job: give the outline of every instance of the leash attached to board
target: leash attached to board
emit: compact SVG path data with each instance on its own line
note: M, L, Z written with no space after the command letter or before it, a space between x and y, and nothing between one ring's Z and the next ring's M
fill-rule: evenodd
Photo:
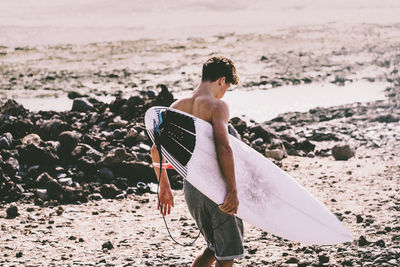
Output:
M159 154L160 163L156 165L159 165L154 167L159 167L160 170L159 173L157 189L158 205L168 233L171 239L177 244L185 247L193 245L197 240L200 235L201 231L202 230L199 230L199 234L197 236L192 242L185 244L179 242L174 239L171 234L167 223L164 215L160 201L159 195L159 191L160 181L162 173L163 165L162 158L161 137L162 132L164 129L163 124L164 126L165 122L163 119L164 111L161 111L158 115L159 122L156 124L155 125L153 133L154 137L154 144L155 144Z

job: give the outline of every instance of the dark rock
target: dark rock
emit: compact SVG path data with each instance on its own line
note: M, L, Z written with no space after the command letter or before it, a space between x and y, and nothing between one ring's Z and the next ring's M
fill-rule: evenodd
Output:
M331 133L326 133L315 131L314 131L312 136L308 138L309 140L318 141L338 141L340 140L335 134Z
M112 181L112 185L113 183L118 189L123 190L127 190L128 188L128 179L126 178L118 177Z
M89 95L84 94L86 95L84 95L78 92L74 91L70 91L67 96L69 99L73 99L86 97Z
M73 131L63 131L58 137L58 139L60 143L60 149L68 153L72 152L72 150L76 147L78 143L80 138L79 134Z
M342 265L345 266L353 266L353 264L354 260L350 259L346 259L342 261Z
M24 114L28 112L22 105L18 104L15 100L10 99L0 107L0 114L2 114L8 116L13 116L17 117Z
M267 149L265 152L265 156L269 158L271 158L279 161L283 159L285 156L285 151L281 149Z
M79 169L80 170L86 172L92 172L97 169L97 164L93 159L88 156L83 156L77 160L77 165Z
M241 139L240 136L239 132L230 124L228 124L228 133L236 138L240 140Z
M51 147L40 147L36 145L32 144L28 144L30 145L20 147L19 149L19 153L22 160L22 162L30 164L47 165L51 165L57 163L59 160L58 155L57 155L55 150Z
M105 249L110 250L114 248L113 244L109 241L106 242L102 244L102 249Z
M385 115L380 115L373 119L371 120L374 121L375 121L383 123L391 123L398 122L400 119L400 117L394 116L391 114L387 114Z
M98 136L93 135L89 133L86 133L82 138L82 143L86 144L90 146L98 149L101 143L102 142L106 140L105 138Z
M170 93L166 85L162 84L158 84L160 85L156 86L161 88L161 92L157 95L156 100L156 105L165 106L169 106L174 102L174 98L172 93Z
M294 257L290 257L285 263L292 264L297 263L300 261L298 259Z
M139 96L131 96L128 100L126 104L128 105L129 109L134 109L144 104L144 100Z
M61 199L63 192L63 188L56 180L52 179L53 180L48 181L45 186L47 190L47 193L50 199L54 199L58 200Z
M321 254L323 255L318 255L319 262L322 263L328 263L330 259L328 255L327 255Z
M375 245L376 245L380 247L386 247L386 245L384 241L384 240L381 239L377 241L376 240Z
M121 192L114 184L103 184L100 190L100 194L105 198L114 198L118 195L122 193Z
M35 193L38 198L44 201L48 200L49 198L49 196L47 192L47 189L37 189Z
M113 171L107 168L101 168L99 171L99 173L101 177L102 178L107 181L109 181L113 180L115 176L114 175Z
M64 213L64 209L60 206L56 209L56 213L59 217L60 216Z
M123 139L127 133L127 130L123 129L122 130L118 129L115 129L112 134L114 139Z
M7 217L8 218L14 218L18 216L19 215L18 211L18 207L14 205L10 205L7 209L6 211Z
M61 132L68 130L69 127L66 122L63 121L59 119L52 119L48 120L42 121L37 122L34 131L44 140L56 140Z
M242 135L247 128L247 126L246 122L242 120L238 117L235 117L231 119L230 122L235 129Z
M8 133L2 134L4 135L0 137L0 149L11 149L13 144L13 135L11 133L7 132Z
M316 146L316 145L307 140L303 140L305 141L298 142L294 144L295 149L303 151L306 153L313 152Z
M17 252L16 254L16 258L21 258L23 255L23 253L21 252Z
M58 182L60 185L71 186L73 185L73 181L72 178L66 177L67 178L62 178L58 179Z
M259 124L250 128L250 132L254 134L253 140L258 138L262 138L265 142L269 143L272 139L277 138L278 138L276 134L271 130L267 128L267 126Z
M91 145L83 144L78 144L75 148L71 153L71 156L75 158L79 158L85 156L86 156L97 162L103 157L103 154L90 146Z
M314 152L310 152L305 155L310 158L314 158L315 157L315 153Z
M8 160L2 163L0 161L0 166L2 166L3 171L10 176L13 177L15 176L19 169L20 165L17 159L10 157Z
M336 161L337 160L347 160L354 156L355 154L355 150L348 145L335 145L332 149L332 154Z
M136 185L135 193L138 195L139 195L150 192L150 186L147 184L143 182L138 182Z
M149 140L149 138L147 134L147 132L143 131L139 133L136 139L137 141L141 142L145 142Z
M123 177L127 178L129 182L129 185L134 185L138 183L139 182L143 182L147 183L152 182L157 182L156 177L153 169L148 162L140 161L125 161L122 163L117 167L113 169L116 176Z
M107 167L114 167L119 165L124 161L132 159L132 157L129 153L128 154L124 148L118 148L116 149L111 151L97 163L100 165L103 165Z
M34 166L30 166L27 171L26 176L29 177L30 177L36 180L39 175L40 174L45 171L44 170L40 165L32 165Z
M0 133L4 133L8 132L12 134L15 139L17 139L21 138L31 131L33 124L30 119L26 118L20 118L16 119L3 121L0 125Z
M356 215L356 222L358 223L362 223L364 219L363 218L361 215Z
M94 194L90 194L88 197L89 200L93 200L95 201L103 199L102 195L98 193L92 193Z
M331 149L323 149L315 151L315 155L317 156L324 157L328 157L332 155L331 153Z
M124 141L123 141L125 145L129 147L133 146L137 144L137 142L136 140L138 135L138 131L132 128L128 132L125 136Z
M174 171L172 170L168 172L168 173L170 180L170 185L172 189L178 190L182 190L183 188L183 180L182 176L181 176Z
M33 144L37 146L40 146L40 144L42 141L39 135L35 134L27 134L22 140L22 145L25 146L30 145L28 144Z
M93 109L93 105L88 101L87 100L82 98L77 98L79 99L74 99L71 111L83 112L87 112L92 110Z
M88 196L88 192L79 187L77 188L73 188L68 186L64 186L66 187L63 187L63 190L59 200L62 203L75 203L79 202L83 203L88 201L87 194Z
M335 76L335 79L330 83L332 83L336 84L340 86L344 86L346 79L342 77L338 76Z
M110 111L114 113L120 113L121 107L127 103L127 100L122 98L116 98L115 100L110 103Z
M358 245L361 246L365 246L369 244L370 242L366 240L367 239L363 236L360 236L359 240L358 241Z
M258 249L256 248L252 249L248 249L248 253L253 255L256 254L256 253Z
M145 92L147 97L150 99L152 99L156 98L156 92L151 90L149 90Z

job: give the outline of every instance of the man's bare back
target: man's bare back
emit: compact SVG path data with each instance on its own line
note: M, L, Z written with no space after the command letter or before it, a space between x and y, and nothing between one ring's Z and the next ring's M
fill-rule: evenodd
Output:
M172 108L180 110L211 123L213 118L214 110L219 108L221 106L226 106L225 102L212 96L207 93L203 93L195 90L191 97L184 98L179 100L175 102L171 105Z

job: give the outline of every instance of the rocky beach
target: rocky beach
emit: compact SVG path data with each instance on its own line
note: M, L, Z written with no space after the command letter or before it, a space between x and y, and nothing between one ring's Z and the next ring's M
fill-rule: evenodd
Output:
M149 154L151 143L146 133L143 120L144 112L153 105L170 105L182 91L192 91L199 81L202 62L210 56L222 54L235 59L242 83L233 91L267 90L306 84L333 84L342 86L360 81L386 84L383 100L350 103L338 106L313 108L306 112L287 112L267 121L256 121L239 116L231 118L230 131L286 171L323 203L342 221L354 237L354 241L334 246L307 246L282 239L245 223L245 257L236 262L238 266L399 266L400 262L400 48L400 24L351 24L330 23L322 25L295 26L268 33L226 33L201 37L161 39L144 39L95 43L22 46L0 46L0 266L188 266L205 245L201 237L193 246L183 247L176 245L168 236L162 218L156 208L156 181ZM198 231L186 207L182 190L182 178L172 169L170 175L175 197L175 207L167 220L175 238L187 243L197 236ZM31 103L40 103L44 108L36 108Z

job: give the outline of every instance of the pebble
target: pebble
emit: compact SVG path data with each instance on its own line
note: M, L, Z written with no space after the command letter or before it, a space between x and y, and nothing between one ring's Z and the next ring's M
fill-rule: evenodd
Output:
M360 236L359 240L358 241L358 245L361 246L365 246L369 244L369 243L364 236Z
M332 154L336 161L337 160L347 160L354 156L355 155L355 151L354 149L350 147L351 146L346 144L344 145L335 145L332 149Z
M110 250L114 248L113 243L112 245L111 241L108 241L102 244L102 249L105 249Z
M48 192L47 194L47 189L37 189L35 193L36 193L36 196L40 199L45 201L49 199Z
M265 156L279 161L283 159L285 156L285 152L282 150L278 149L274 149L270 150L268 148L265 152Z
M18 216L19 215L18 211L18 207L15 205L11 205L7 208L6 212L7 216L7 218L14 218Z
M73 185L73 181L72 178L62 178L58 179L58 182L60 185L71 186Z

